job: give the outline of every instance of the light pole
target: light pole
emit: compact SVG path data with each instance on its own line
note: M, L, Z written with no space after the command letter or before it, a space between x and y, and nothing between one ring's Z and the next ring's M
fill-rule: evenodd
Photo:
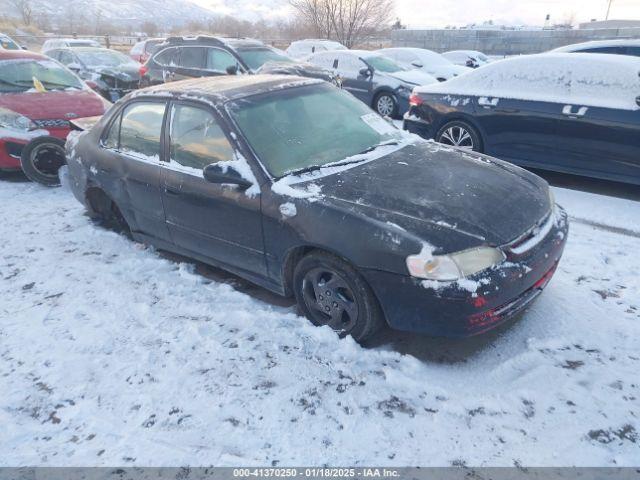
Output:
M611 8L613 1L614 0L609 0L608 2L608 6L605 20L608 20L609 18Z

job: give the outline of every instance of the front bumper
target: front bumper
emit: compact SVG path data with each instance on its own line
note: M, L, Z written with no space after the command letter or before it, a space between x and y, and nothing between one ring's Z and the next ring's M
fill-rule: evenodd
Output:
M498 326L525 310L547 285L552 277L563 253L568 234L567 214L561 208L557 207L552 228L540 242L525 253L518 255L507 254L508 258L503 264L491 270L482 272L462 282L447 283L441 282L427 282L408 276L365 269L364 275L377 296L390 326L394 329L447 337L466 337L481 334Z

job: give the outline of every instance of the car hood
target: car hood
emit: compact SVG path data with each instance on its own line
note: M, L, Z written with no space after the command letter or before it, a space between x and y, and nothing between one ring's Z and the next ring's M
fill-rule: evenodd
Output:
M443 253L484 245L504 245L516 239L539 223L551 210L548 184L540 178L520 168L480 154L470 153L428 142L421 141L400 149L384 157L311 181L319 187L324 199L333 205L384 223L393 224L431 244Z
M116 78L122 81L127 82L139 80L140 76L139 71L139 66L132 64L121 65L116 67L106 66L97 66L88 68L89 72L100 75L104 75Z
M429 74L418 70L409 70L405 71L400 71L393 73L387 74L392 77L407 83L420 86L429 84L433 83L437 83L436 78Z
M0 96L0 107L4 107L21 114L33 120L52 119L69 119L95 116L104 114L105 104L97 94L89 90L71 90L69 91L51 91L42 93L32 92L34 93L5 94Z

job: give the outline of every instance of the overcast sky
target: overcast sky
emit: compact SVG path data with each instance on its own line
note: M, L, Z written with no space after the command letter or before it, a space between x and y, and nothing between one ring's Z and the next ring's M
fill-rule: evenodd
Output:
M571 18L578 22L588 21L593 18L605 19L608 0L396 0L396 14L404 24L411 26L426 26L443 27L449 25L463 26L472 23L480 23L491 19L496 23L510 24L543 25L546 14L551 14L553 23L561 23ZM249 19L272 19L290 16L292 12L288 0L193 0L198 4L211 8L216 11ZM616 19L640 19L640 0L614 0L610 17Z
M396 10L403 23L411 25L437 26L454 25L465 25L471 23L480 23L491 18L496 23L543 25L546 14L551 14L553 23L562 23L565 19L574 18L578 22L588 21L593 18L603 20L606 14L608 0L396 0ZM640 19L640 0L613 0L610 19Z

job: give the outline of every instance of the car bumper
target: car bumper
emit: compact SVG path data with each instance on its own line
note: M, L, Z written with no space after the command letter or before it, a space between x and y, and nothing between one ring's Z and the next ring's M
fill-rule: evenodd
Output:
M441 282L427 282L407 276L365 269L364 275L377 296L390 326L398 330L450 337L466 337L481 334L498 326L525 310L547 285L553 276L562 255L568 235L568 225L566 213L557 206L553 228L541 241L524 254L516 256L507 253L508 259L500 266L471 278L464 282L447 283Z
M409 112L405 113L403 117L403 129L420 136L426 139L430 139L434 138L436 132L433 131L433 125L425 121L414 115Z

